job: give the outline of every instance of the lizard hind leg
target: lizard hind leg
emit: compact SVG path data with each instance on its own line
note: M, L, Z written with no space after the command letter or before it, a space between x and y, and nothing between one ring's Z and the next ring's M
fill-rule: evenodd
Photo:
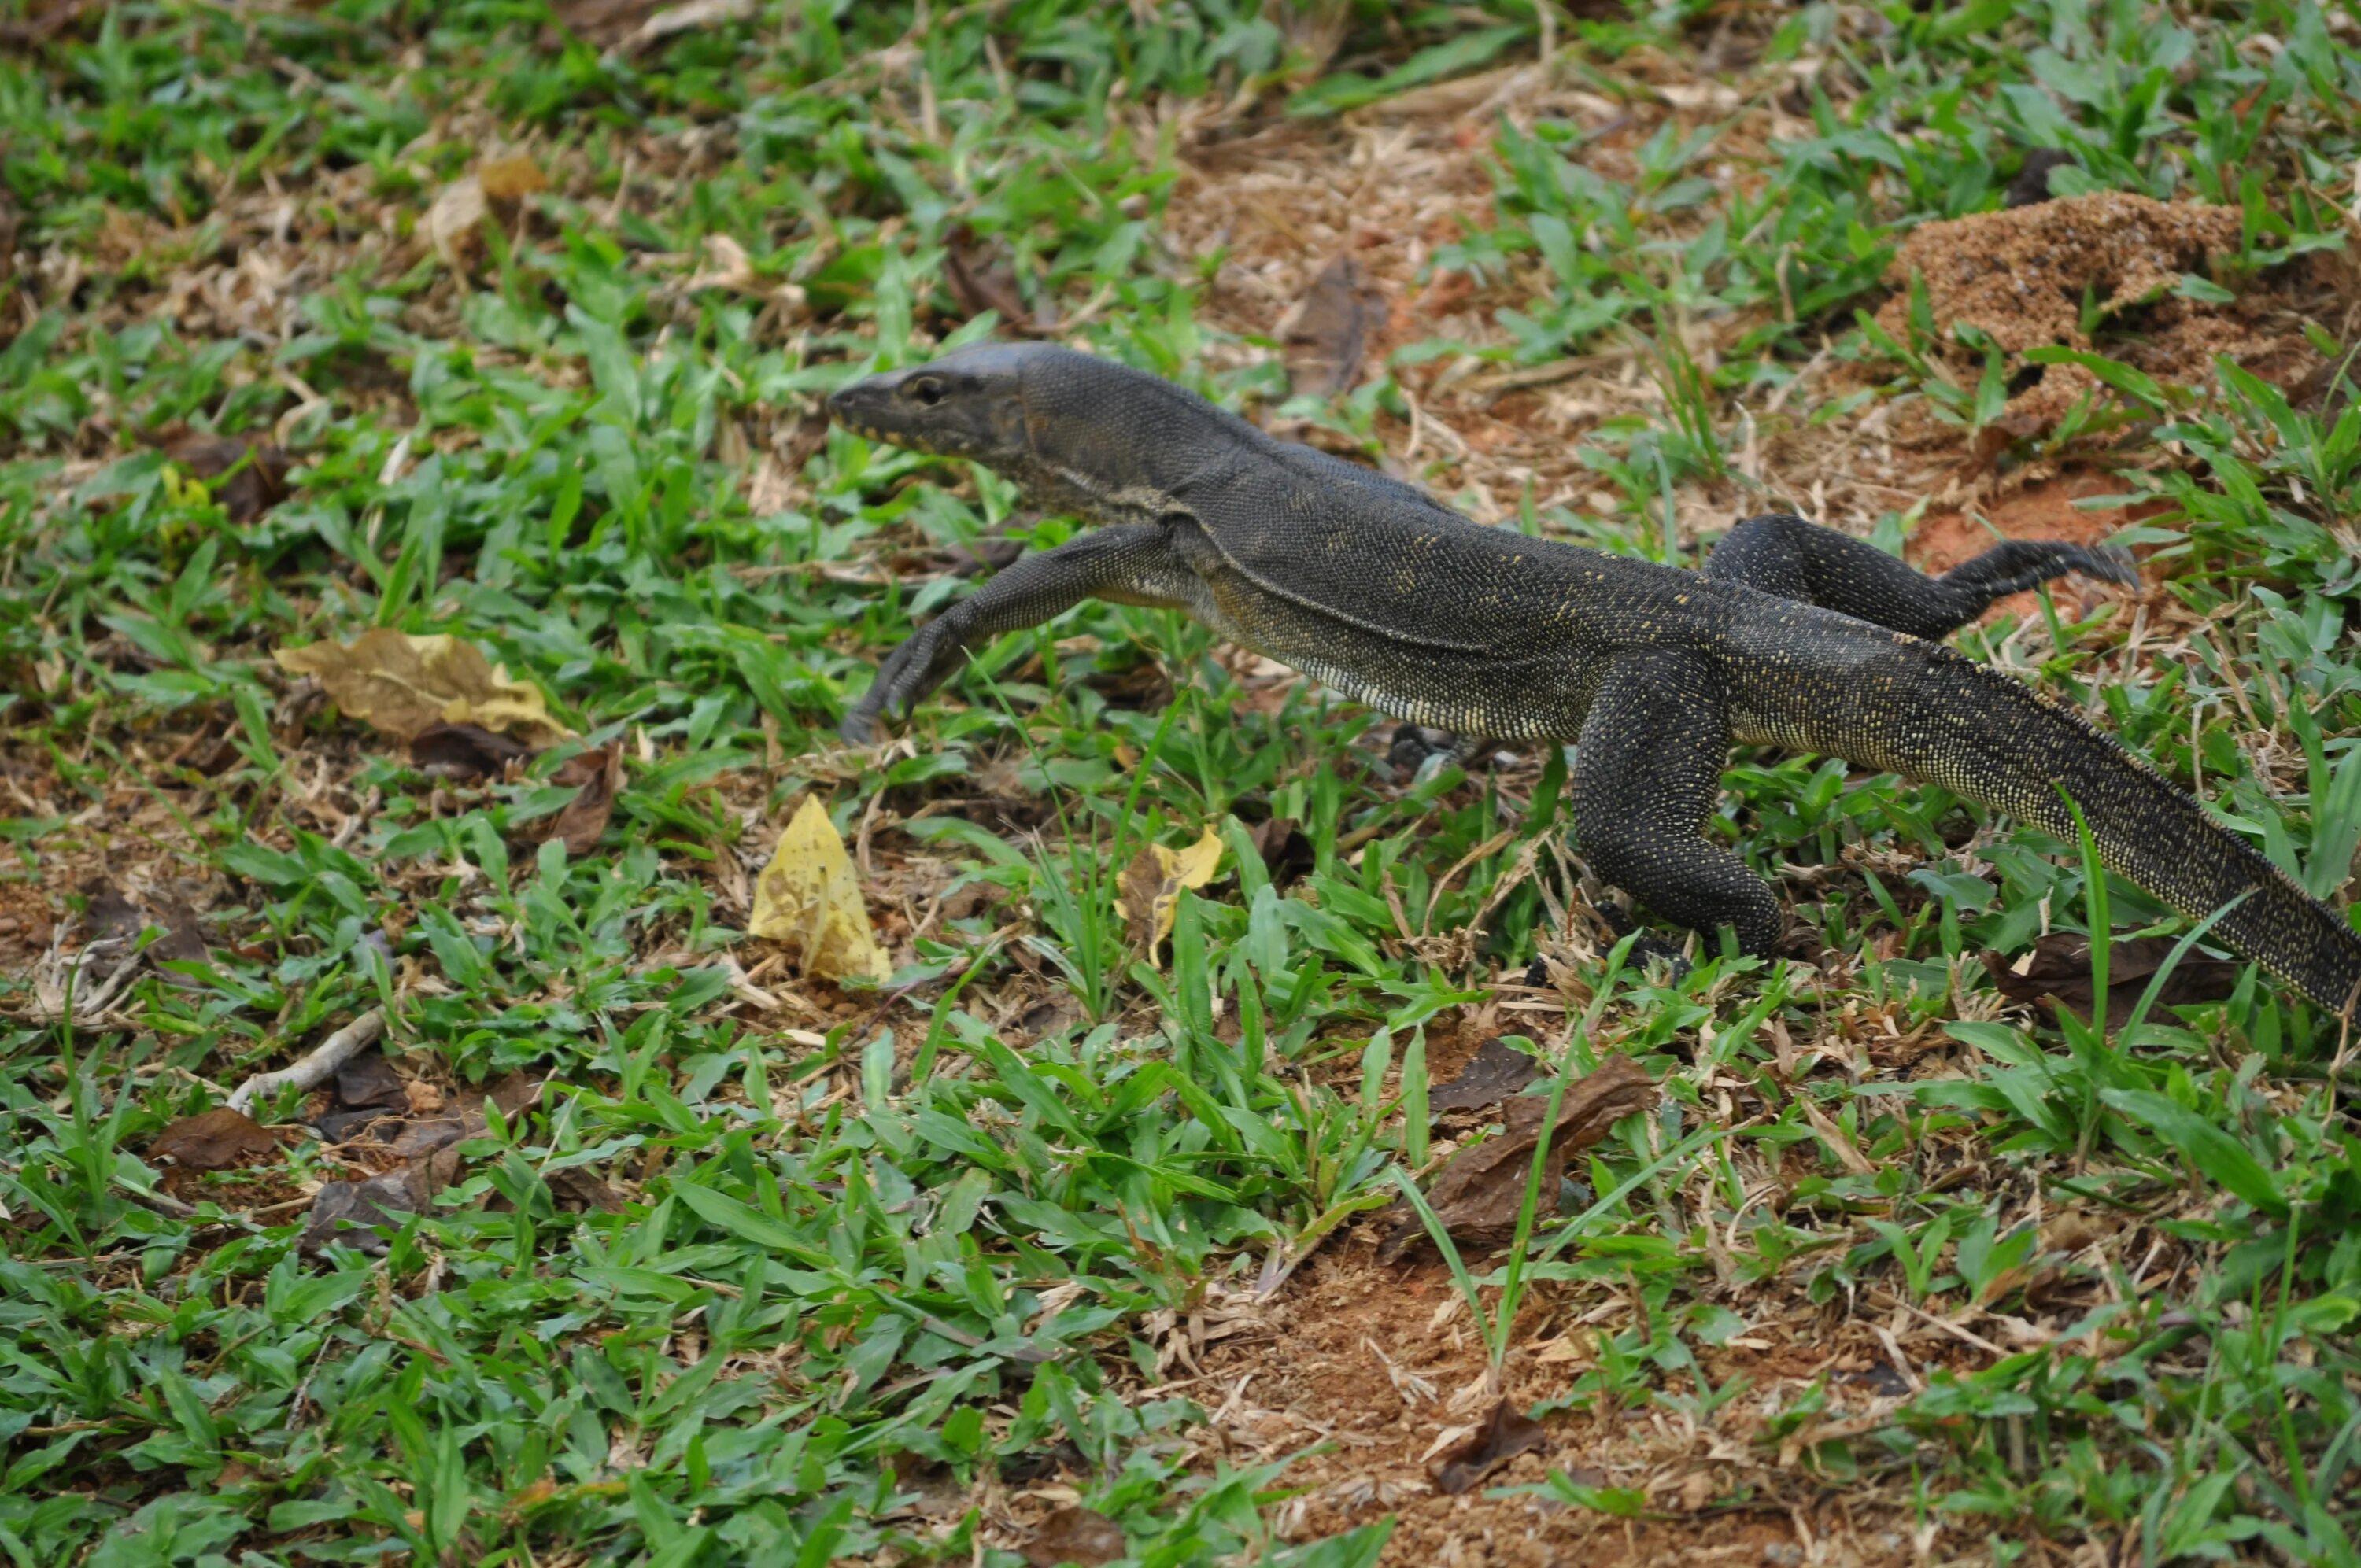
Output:
M1768 886L1731 850L1706 840L1701 830L1715 806L1730 747L1726 683L1710 660L1678 649L1645 649L1620 654L1604 676L1580 733L1572 795L1578 844L1595 872L1660 916L1697 930L1711 944L1723 926L1734 928L1741 952L1767 958L1778 950L1784 927L1779 904Z
M2136 582L2136 573L2122 554L2052 541L2005 541L1942 576L1931 577L1871 544L1790 514L1771 514L1744 520L1719 543L1704 565L1703 575L1815 605L1920 638L1937 641L1978 617L1996 600L2074 571L2117 582Z

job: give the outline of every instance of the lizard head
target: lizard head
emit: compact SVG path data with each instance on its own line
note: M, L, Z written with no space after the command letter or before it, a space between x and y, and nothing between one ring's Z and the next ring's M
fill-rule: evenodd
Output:
M1185 469L1196 447L1177 438L1191 417L1228 418L1166 382L1121 364L1046 343L972 345L930 363L856 380L828 398L829 411L840 424L903 448L980 462L1016 483L1033 505L1104 521L1137 521L1157 515L1172 484L1159 465Z
M1039 345L987 344L972 346L927 364L864 378L836 391L826 401L834 421L875 440L933 455L969 458L1004 471L1028 466L1032 451L1026 416L1025 379L1027 360L1041 351Z

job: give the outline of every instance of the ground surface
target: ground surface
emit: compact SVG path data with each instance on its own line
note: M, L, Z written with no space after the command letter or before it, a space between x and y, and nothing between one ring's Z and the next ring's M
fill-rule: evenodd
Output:
M1390 725L1161 613L1097 606L994 647L884 746L845 751L832 728L881 655L978 575L1065 532L982 477L828 431L817 400L848 376L994 330L1077 341L1185 381L1275 429L1419 479L1484 521L1688 565L1738 518L1794 509L1942 569L1995 536L2113 538L2142 559L2137 589L2071 580L2004 606L1960 643L2092 712L2339 903L2361 843L2361 413L2351 405L2361 28L2313 5L1282 5L524 4L126 5L0 2L0 1552L17 1564L959 1563L2352 1563L2361 1464L2361 1179L2349 1040L2240 968L2191 955L2129 1016L2180 924L2061 846L1932 794L1805 757L1741 754L1717 825L1823 936L1820 959L1633 974L1604 947L1552 757L1421 775ZM827 981L805 945L747 935L774 846L805 801L822 804L893 978ZM460 638L503 669L397 636L373 685L275 653L370 630ZM387 1031L333 1079L225 1101L372 1015ZM2112 929L2108 1038L2041 997L2093 1007L2086 931ZM1530 1157L1556 1069L1579 1153ZM1159 862L1213 830L1222 859L1197 879ZM1400 1197L1405 1171L1433 1194L1452 1258ZM1153 950L1140 908L1193 879Z

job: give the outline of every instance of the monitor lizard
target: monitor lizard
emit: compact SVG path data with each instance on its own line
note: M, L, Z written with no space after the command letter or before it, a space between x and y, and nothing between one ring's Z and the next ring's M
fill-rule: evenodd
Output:
M1023 556L919 630L889 656L840 729L856 744L950 676L968 649L1059 615L1088 598L1183 610L1216 632L1399 718L1488 741L1576 742L1570 795L1577 842L1598 875L1711 942L1728 926L1743 953L1772 957L1787 940L1779 901L1736 853L1703 836L1733 744L1822 753L1941 787L2074 842L2068 795L2081 808L2103 863L2183 914L2199 919L2238 899L2211 935L2334 1013L2361 993L2361 935L2157 770L2067 707L1938 641L2006 596L2071 571L2130 581L2123 557L2061 543L2012 541L1931 578L1869 543L1784 513L1741 522L1696 572L1478 525L1413 486L1265 432L1176 385L1116 363L1047 344L985 345L850 384L828 399L836 421L883 443L981 463L1016 482L1033 502L1101 525L1055 548Z

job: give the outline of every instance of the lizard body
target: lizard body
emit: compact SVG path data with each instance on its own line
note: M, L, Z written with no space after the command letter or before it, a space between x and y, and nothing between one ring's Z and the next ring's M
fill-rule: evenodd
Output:
M2191 796L2074 712L1937 641L2003 597L2075 569L2128 581L2121 557L2051 542L2009 542L1935 579L1850 537L1782 514L1748 520L1695 573L1477 525L1411 486L1263 432L1170 383L1115 364L1046 345L987 345L853 384L829 400L840 422L896 445L980 461L1014 480L1035 500L1103 525L1054 550L1023 557L898 647L842 728L856 741L951 674L967 647L1048 619L1091 597L1184 610L1218 633L1398 718L1473 738L1578 742L1572 801L1580 845L1599 874L1664 916L1711 936L1728 924L1747 953L1774 952L1784 927L1774 896L1736 854L1701 837L1732 744L1766 744L1824 754L1939 785L2071 840L2077 835L2060 788L2081 806L2106 865L2195 918L2245 895L2213 928L2219 938L2334 1011L2361 992L2361 933L2200 808Z

